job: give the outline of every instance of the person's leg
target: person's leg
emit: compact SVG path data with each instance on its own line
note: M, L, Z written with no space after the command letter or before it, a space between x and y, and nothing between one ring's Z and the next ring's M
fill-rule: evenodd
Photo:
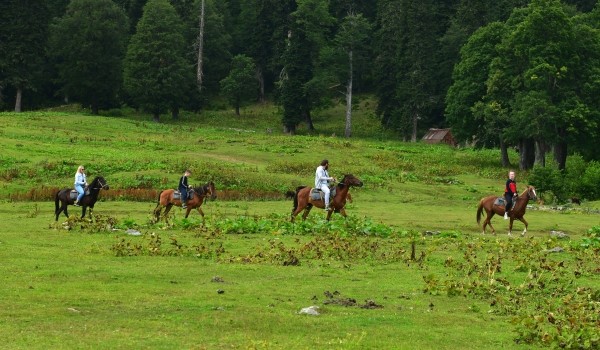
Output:
M324 192L325 206L326 209L329 209L330 199L330 190L327 185L322 185L320 189Z
M181 198L182 208L186 208L187 206L187 190L185 189L183 189L179 192L181 192Z
M77 200L76 198L75 205L79 205L79 203L81 199L84 195L84 191L83 186L79 185L75 186L75 188L78 193Z
M506 195L505 196L505 213L504 218L507 219L508 219L508 214L510 210L512 207L512 196Z

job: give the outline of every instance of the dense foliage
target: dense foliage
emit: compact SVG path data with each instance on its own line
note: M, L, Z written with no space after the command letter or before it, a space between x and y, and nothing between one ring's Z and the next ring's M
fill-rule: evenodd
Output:
M319 129L312 117L325 106L346 97L346 137L351 135L352 91L374 94L377 98L376 111L383 127L395 131L402 139L415 141L430 127L451 127L459 140L487 147L501 146L503 165L509 166L507 147L520 148L519 167L525 169L545 165L546 154L552 153L560 170L566 168L566 155L578 152L585 160L599 159L592 147L600 141L600 28L600 5L594 0L411 1L405 0L221 0L107 0L98 2L79 0L47 2L29 1L3 1L0 8L0 109L30 109L62 103L66 99L96 110L127 105L150 112L156 120L169 110L176 118L180 109L197 110L219 106L224 94L235 108L239 108L238 98L231 94L250 74L234 72L240 55L250 58L255 80L249 100L275 99L279 103L281 123L292 134L303 122L309 130ZM205 3L204 28L199 31L200 2ZM201 68L203 81L199 90L195 79L197 67ZM203 38L202 66L198 54L199 38Z

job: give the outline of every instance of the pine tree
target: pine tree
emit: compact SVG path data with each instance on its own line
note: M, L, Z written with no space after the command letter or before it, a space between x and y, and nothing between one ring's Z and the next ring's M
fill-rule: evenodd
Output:
M173 107L179 105L183 96L182 86L189 86L189 82L193 80L193 70L184 58L185 45L179 18L175 10L167 0L149 0L144 9L142 17L138 23L136 33L132 36L127 51L125 62L124 85L126 90L139 107L153 114L153 120L158 122L160 114Z
M41 0L3 0L0 4L0 57L0 103L1 101L3 88L11 85L16 91L14 110L19 113L22 109L22 97L25 90L36 88L37 84L36 80L42 72L42 64L45 59L44 47L46 43L49 19L47 13L46 2Z
M114 104L117 93L121 87L122 81L122 61L124 57L128 28L128 23L125 13L110 0L73 0L70 4L65 15L52 26L52 34L50 44L52 54L56 62L62 87L61 91L72 100L80 102L84 105L90 106L93 114L97 114L99 109Z

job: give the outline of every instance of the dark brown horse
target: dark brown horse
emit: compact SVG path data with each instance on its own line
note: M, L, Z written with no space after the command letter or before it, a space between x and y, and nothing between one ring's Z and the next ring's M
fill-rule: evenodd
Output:
M530 200L536 200L536 192L534 186L528 186L525 191L518 196L512 210L508 214L510 219L508 236L512 234L513 221L516 219L524 223L525 227L521 235L524 236L527 231L528 224L524 217L527 205ZM481 199L477 210L477 223L479 224L483 210L486 210L487 216L483 223L483 234L485 234L485 229L488 224L492 230L492 233L495 234L495 230L491 224L491 220L494 215L495 214L503 216L505 212L505 206L494 204L499 196L489 196Z
M211 181L203 186L189 190L188 195L193 198L188 199L185 217L186 219L192 209L196 209L201 216L204 217L204 213L200 207L204 202L206 197L210 197L212 200L216 199L216 191L214 183ZM154 215L159 222L162 209L166 207L163 217L166 218L173 205L181 207L181 201L179 198L175 199L174 197L175 189L168 189L160 192L157 205L154 211Z
M109 187L106 181L102 176L98 176L88 185L89 195L87 194L81 199L80 204L82 208L82 212L81 219L85 216L87 207L90 207L89 214L91 216L95 204L98 199L98 196L101 189L109 190ZM64 211L65 216L69 217L67 207L74 204L75 198L71 197L70 193L73 189L62 189L55 194L55 221L58 221L59 214ZM61 204L59 207L59 201Z
M349 194L348 192L350 187L355 186L362 187L364 183L351 174L346 174L336 187L336 193L330 200L330 207L327 213L327 220L329 220L333 212L339 212L342 216L346 217L347 215L344 208ZM323 209L326 207L323 199L313 200L310 194L312 189L311 187L299 186L293 196L294 200L294 206L291 215L291 220L293 223L295 218L303 209L304 211L302 218L305 220L313 206Z

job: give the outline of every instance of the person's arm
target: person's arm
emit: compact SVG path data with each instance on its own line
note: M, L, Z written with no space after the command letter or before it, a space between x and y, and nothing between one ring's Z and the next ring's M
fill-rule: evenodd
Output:
M513 194L513 195L517 195L516 183L512 182L510 184L510 189Z

